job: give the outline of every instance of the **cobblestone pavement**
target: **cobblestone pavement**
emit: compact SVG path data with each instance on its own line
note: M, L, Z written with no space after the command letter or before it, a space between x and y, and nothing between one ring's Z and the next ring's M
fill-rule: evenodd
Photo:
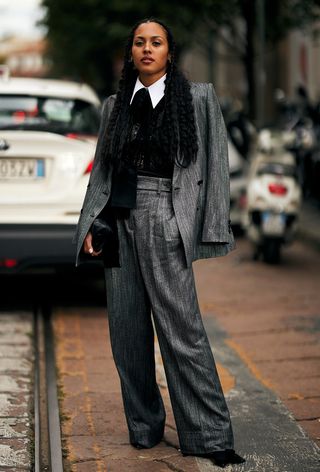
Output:
M33 431L32 424L32 398L33 386L32 382L33 368L32 323L32 316L27 313L10 313L0 312L0 471L10 471L31 470L32 464Z

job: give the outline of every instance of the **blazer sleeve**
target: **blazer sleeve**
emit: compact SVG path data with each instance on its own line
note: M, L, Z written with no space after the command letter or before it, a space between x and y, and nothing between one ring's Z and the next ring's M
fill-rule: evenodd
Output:
M229 243L232 238L229 216L230 208L230 190L227 134L219 103L212 84L208 84L206 105L207 125L207 168L206 191L206 196L204 204L204 209L202 233L202 242L210 242Z
M80 215L73 239L73 243L77 243L78 238L81 232L83 222L86 217L92 199L94 199L95 192L102 188L105 178L105 174L101 168L101 154L105 131L109 119L115 102L115 94L107 98L103 103L99 130L97 143L94 157L93 166L90 176L86 192L80 213Z

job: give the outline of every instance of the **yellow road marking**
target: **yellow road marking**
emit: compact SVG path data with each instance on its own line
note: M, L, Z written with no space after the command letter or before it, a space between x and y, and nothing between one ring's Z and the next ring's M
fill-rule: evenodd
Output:
M235 387L235 377L231 374L229 370L223 366L221 364L217 363L217 369L224 393L226 393Z
M233 350L235 350L241 359L247 366L248 368L257 379L265 386L270 389L274 389L274 387L272 383L271 383L269 379L264 378L260 371L255 364L240 345L233 340L231 339L227 339L226 344L230 346Z

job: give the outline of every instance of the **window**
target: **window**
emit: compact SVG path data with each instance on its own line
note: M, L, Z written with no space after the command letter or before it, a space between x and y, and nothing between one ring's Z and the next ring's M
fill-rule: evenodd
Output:
M18 129L48 131L64 134L71 133L97 136L98 132L100 116L98 108L92 104L83 100L79 100L50 97L43 97L16 95L0 95L0 129Z

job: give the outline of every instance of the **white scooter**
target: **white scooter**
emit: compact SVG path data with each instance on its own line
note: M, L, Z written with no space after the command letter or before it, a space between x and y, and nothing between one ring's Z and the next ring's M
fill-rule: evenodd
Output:
M247 192L247 205L244 217L244 225L248 239L253 243L255 249L254 258L258 259L261 255L266 263L278 263L280 259L281 246L292 241L296 233L298 216L301 204L301 187L298 181L297 168L294 155L286 149L293 137L289 134L267 130L262 130L259 134L257 142L257 152L250 165Z

